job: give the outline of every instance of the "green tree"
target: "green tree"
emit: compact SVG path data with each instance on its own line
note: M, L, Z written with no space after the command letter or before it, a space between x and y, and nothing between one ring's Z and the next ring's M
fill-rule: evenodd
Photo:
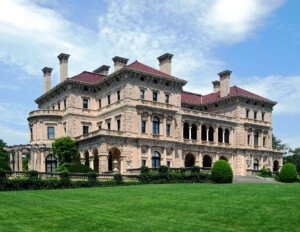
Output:
M5 151L4 152L4 148L7 144L1 139L0 140L0 162L4 162L8 163L9 161L9 153Z
M283 151L285 156L288 153L289 147L285 144L282 142L283 141L274 136L274 134L272 134L272 147L275 149L279 149Z
M298 173L300 173L300 148L291 149L290 147L289 152L290 155L289 155L285 157L284 158L284 163L291 163L295 165Z
M79 156L79 154L77 146L77 141L72 139L69 137L62 137L57 139L52 143L52 147L51 150L57 157L61 165L65 163L73 163L75 159Z

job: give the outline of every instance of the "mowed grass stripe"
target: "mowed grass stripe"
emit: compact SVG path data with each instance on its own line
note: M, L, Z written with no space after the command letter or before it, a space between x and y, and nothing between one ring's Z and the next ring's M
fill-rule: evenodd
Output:
M149 185L96 188L28 191L12 192L0 192L0 231L201 231L261 231L265 230L280 231L299 231L300 225L300 184L225 184L221 185L211 184L183 184Z

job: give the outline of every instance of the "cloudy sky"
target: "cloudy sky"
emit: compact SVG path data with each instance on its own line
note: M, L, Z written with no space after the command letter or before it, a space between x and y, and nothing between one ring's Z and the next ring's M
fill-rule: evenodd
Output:
M52 74L52 87L59 82L59 66L57 55L62 52L70 54L69 65L69 77L86 70L90 72L103 64L114 66L111 58L117 55L128 58L130 63L137 60L158 69L158 62L156 58L166 52L174 54L172 66L172 75L188 80L185 90L206 94L212 92L212 81L218 79L217 73L226 69L233 70L231 84L236 85L278 102L273 111L274 135L292 147L300 147L300 19L299 15L300 1L268 0L171 0L166 1L158 0L145 1L139 0L104 1L96 0L0 0L0 138L10 145L29 142L28 124L27 119L29 112L38 107L33 101L43 93L43 74L41 69L46 66L54 68Z

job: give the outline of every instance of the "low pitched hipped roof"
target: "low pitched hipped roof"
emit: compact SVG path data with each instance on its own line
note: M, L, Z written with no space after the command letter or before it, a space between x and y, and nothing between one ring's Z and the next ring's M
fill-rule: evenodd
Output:
M105 78L106 76L86 71L81 72L83 73L77 75L70 78L71 80L75 80L81 82L91 83L92 84L97 82Z

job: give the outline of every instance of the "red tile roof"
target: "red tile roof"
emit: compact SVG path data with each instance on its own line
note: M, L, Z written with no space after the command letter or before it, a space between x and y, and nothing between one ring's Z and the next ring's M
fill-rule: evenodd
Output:
M141 71L154 74L163 76L172 78L176 79L180 79L166 73L160 71L149 66L143 64L137 61L136 61L131 64L127 66L127 67L132 69Z
M98 74L85 71L80 74L70 78L72 80L74 80L82 82L90 83L92 84L97 82L105 78L107 76L100 75Z
M181 97L183 102L184 101L199 104L203 104L214 101L220 99L220 91L216 92L218 93L212 93L207 95L201 96L197 94L186 92L182 92ZM268 101L271 101L267 99L255 94L243 89L236 86L234 86L230 88L230 93L228 96L240 95L244 95L246 96L255 98ZM201 100L202 97L202 102Z

